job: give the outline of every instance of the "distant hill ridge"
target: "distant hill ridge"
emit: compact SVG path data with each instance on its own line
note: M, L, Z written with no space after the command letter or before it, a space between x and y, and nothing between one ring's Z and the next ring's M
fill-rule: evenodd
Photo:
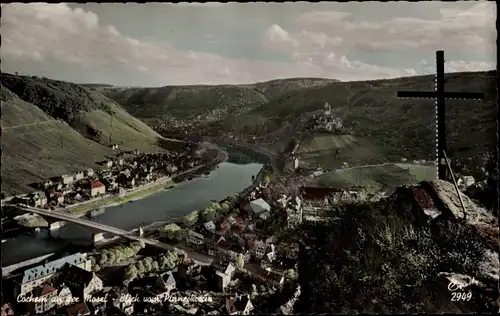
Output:
M130 113L139 117L147 118L170 115L186 118L201 114L208 110L222 109L226 110L248 108L267 103L271 100L300 89L310 87L322 86L337 81L332 79L310 78L290 78L253 84L231 85L202 85L168 86L156 88L107 88L99 89L102 93L121 104L130 111Z
M430 99L397 99L397 90L417 90L434 91L434 75L427 75L382 80L343 82L328 79L304 78L285 79L240 86L206 86L202 88L190 86L175 86L159 88L144 88L126 89L104 92L107 96L121 104L137 117L147 119L169 115L188 121L192 117L215 110L223 112L218 121L205 123L206 128L216 135L232 134L262 137L268 141L285 141L301 132L300 128L286 128L310 113L322 109L325 102L330 104L333 112L343 120L347 134L368 142L390 161L395 162L404 157L410 160L435 160L435 102ZM496 112L496 71L451 73L445 75L445 90L452 91L484 92L487 96L485 101L465 100L446 100L447 130L449 157L456 162L460 159L471 159L466 163L472 166L481 154L495 150Z

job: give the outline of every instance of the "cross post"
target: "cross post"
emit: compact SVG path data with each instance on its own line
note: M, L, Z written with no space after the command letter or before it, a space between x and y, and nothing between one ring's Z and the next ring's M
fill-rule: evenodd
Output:
M445 115L446 111L445 104L446 99L482 100L484 100L485 96L484 93L458 92L446 92L445 89L444 66L444 51L436 51L436 66L435 87L435 91L397 91L397 98L417 98L436 99L436 112L437 154L438 176L439 179L447 181L448 179L448 172L445 159L446 143L446 119Z

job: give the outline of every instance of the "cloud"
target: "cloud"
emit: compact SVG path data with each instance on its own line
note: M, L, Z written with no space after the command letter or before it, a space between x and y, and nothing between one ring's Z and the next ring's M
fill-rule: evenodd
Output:
M487 71L492 70L496 68L496 64L492 62L472 61L474 62L456 61L448 61L450 62L445 62L445 71L448 72L457 72L480 71Z
M173 3L169 4L178 7L201 7L205 8L214 7L221 7L227 5L227 3L217 2L209 2L205 3L191 2L192 3L186 2L181 2L179 3Z
M150 79L145 85L247 83L287 77L321 77L345 80L362 80L413 75L417 72L413 69L382 67L348 59L349 51L353 49L376 50L384 51L394 46L415 48L415 39L430 46L440 37L425 37L426 31L412 29L423 23L417 19L393 19L386 22L355 22L347 20L353 15L343 12L326 12L312 11L297 15L292 21L297 29L283 27L276 23L270 25L261 36L262 47L269 51L285 53L289 56L289 61L276 62L222 57L212 53L182 50L166 42L158 42L127 36L112 25L103 25L96 13L78 8L73 9L65 4L12 4L2 5L2 41L1 52L4 65L31 61L46 65L70 64L78 67L112 72L116 68L147 75ZM483 30L485 24L479 18L482 7L477 7L465 13L460 11L458 22L467 23L468 27L455 23L468 40L479 45L484 39L481 34L476 34L471 30ZM448 64L451 69L472 69L476 67L486 67L485 63L477 62L470 63L457 62ZM452 19L454 11L441 11L442 19ZM209 4L183 3L175 5L204 7ZM439 22L441 30L453 30ZM122 82L128 78L116 78ZM220 39L208 37L209 41ZM376 40L368 40L371 35ZM360 34L357 38L352 34Z
M352 15L345 12L310 12L299 15L295 22L304 28L322 32L329 36L341 35L345 40L343 44L361 50L369 52L397 51L408 49L423 51L443 50L456 50L464 52L494 52L496 35L495 22L496 16L495 11L497 6L492 2L478 2L468 9L448 8L439 8L440 18L430 19L402 16L394 17L380 21L359 20L351 19ZM418 3L419 6L424 6L428 3Z

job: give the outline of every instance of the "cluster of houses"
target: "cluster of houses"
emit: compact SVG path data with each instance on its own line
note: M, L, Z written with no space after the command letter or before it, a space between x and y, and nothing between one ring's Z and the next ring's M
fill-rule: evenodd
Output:
M249 193L247 198L241 200L238 209L228 214L216 222L210 221L196 225L187 230L185 235L186 243L191 248L209 255L235 264L239 261L243 266L250 264L254 272L272 284L278 286L282 285L284 280L283 271L287 268L293 268L298 257L299 245L295 242L278 241L277 236L264 229L279 212L281 216L286 215L287 228L294 228L302 222L302 202L300 197L291 198L284 195L273 203L273 209L268 202L271 198L270 187L260 184Z
M13 314L31 315L34 314L41 315L46 314L50 311L65 315L89 315L90 311L89 303L95 299L91 297L103 289L103 281L92 271L91 261L85 253L77 253L26 270L19 278L14 281L13 293L4 293L5 296L12 297L13 302L4 301L3 311L9 307Z
M136 187L148 184L160 179L165 179L173 176L177 173L199 166L204 163L203 158L192 150L187 150L181 153L177 152L157 153L150 154L139 153L136 149L128 160L124 158L124 153L119 153L113 158L102 162L103 168L97 172L92 169L88 169L52 178L36 184L38 191L14 197L8 202L43 208L54 208L60 206L68 206L111 194L123 194Z
M334 116L331 112L330 105L326 102L324 105L324 109L322 113L313 116L309 121L306 127L310 130L320 132L325 132L329 133L340 132L343 130L343 124L341 119Z
M106 286L103 282L92 270L92 264L86 253L76 253L26 270L15 281L12 293L5 293L2 308L2 315L33 315L56 314L73 316L78 315L131 315L135 313L166 312L173 314L194 314L203 308L205 314L247 315L254 309L249 296L239 294L233 291L227 291L231 281L235 279L236 269L235 264L224 260L202 263L187 259L171 270L155 274L121 286Z

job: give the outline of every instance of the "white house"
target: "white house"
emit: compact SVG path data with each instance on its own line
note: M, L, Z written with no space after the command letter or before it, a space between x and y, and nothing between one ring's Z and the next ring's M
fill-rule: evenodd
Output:
M87 177L91 177L95 174L93 169L91 168L87 169L85 171L85 176Z
M271 208L269 204L261 198L258 199L250 202L250 206L254 214L256 215L265 211L266 211L270 212Z
M73 183L74 179L72 175L62 175L61 178L61 182L65 185Z
M474 177L470 176L464 176L458 179L458 185L460 185L466 188L470 186L475 183L475 181Z
M217 269L215 274L218 286L221 291L224 292L231 280L234 275L236 269L235 268L230 262L223 270L221 269Z
M78 181L84 178L84 173L81 171L77 171L79 172L75 172L74 176L74 180L77 181Z
M230 216L227 218L227 222L231 225L237 224L236 223L237 221L236 220L233 216Z
M73 300L72 294L70 290L67 286L64 285L59 292L56 304L58 305L58 307L66 306L72 304Z
M209 221L209 222L204 223L204 227L209 231L213 233L215 233L216 227L213 221Z
M160 275L159 276L156 283L163 290L167 292L170 292L176 288L176 281L171 270L167 272Z

